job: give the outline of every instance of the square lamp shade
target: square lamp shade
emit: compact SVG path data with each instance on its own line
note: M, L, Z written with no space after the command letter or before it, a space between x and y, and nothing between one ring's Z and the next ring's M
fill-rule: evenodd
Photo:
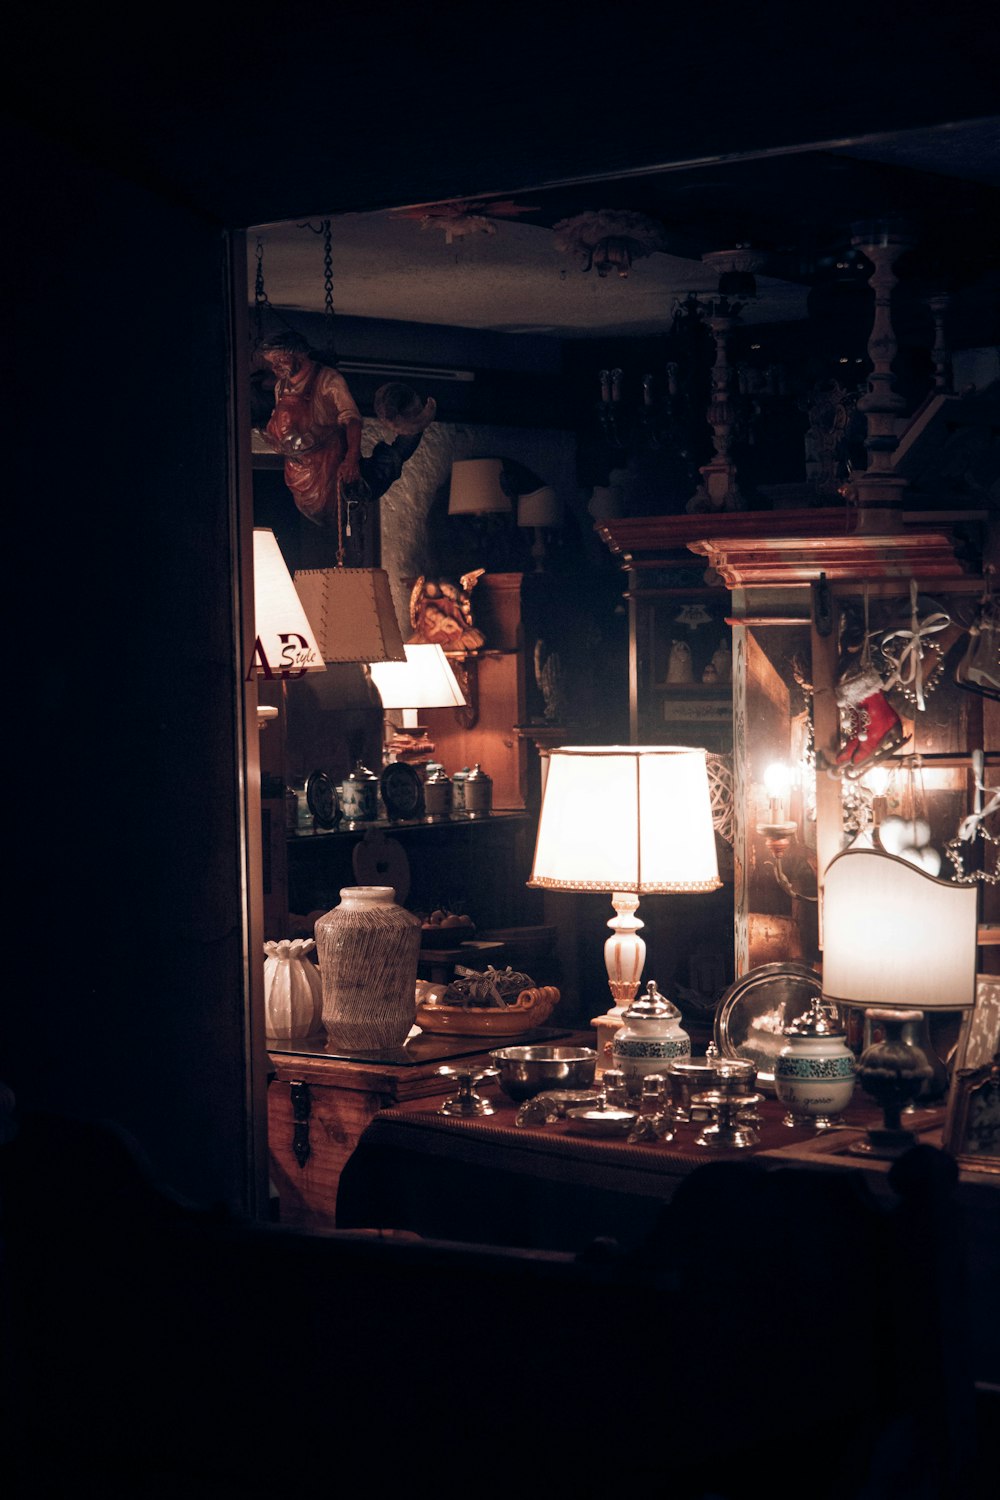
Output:
M440 644L405 644L405 661L371 662L370 671L385 709L413 710L443 707L463 707L466 701Z
M388 575L382 568L338 568L303 570L295 572L295 585L305 608L317 631L317 644L325 663L405 661L401 632L392 599Z
M613 934L605 943L605 958L615 1015L634 998L639 986L646 948L637 931L644 925L635 915L641 894L710 892L720 886L705 751L685 747L609 746L554 748L550 753L529 887L558 891L610 892L616 916L607 923Z
M258 675L268 678L296 678L304 672L325 670L325 663L317 644L317 636L295 587L273 531L269 528L255 528L253 539L255 634L254 664Z
M935 877L906 860L877 850L851 848L836 856L826 869L823 888L823 994L829 999L855 1007L933 1011L966 1009L975 1004L978 902L976 886L955 884Z
M498 458L480 458L455 461L452 466L448 510L449 514L480 515L512 511L511 501L501 484L503 461Z

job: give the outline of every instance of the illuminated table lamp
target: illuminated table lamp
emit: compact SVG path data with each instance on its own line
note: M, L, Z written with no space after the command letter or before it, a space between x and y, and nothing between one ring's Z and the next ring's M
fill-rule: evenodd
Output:
M862 1052L857 1073L862 1086L881 1106L885 1121L855 1148L873 1156L894 1157L916 1143L916 1136L901 1126L901 1111L932 1075L932 1063L908 1036L928 1012L970 1009L975 1001L978 903L977 888L937 879L907 860L877 850L853 846L835 857L826 869L823 890L823 995L830 1001L864 1009L868 1023L885 1034Z
M273 532L270 528L255 528L253 539L255 638L252 668L261 679L286 681L296 679L305 673L325 670L325 663L318 648L316 635L297 592ZM278 716L278 707L258 705L258 727L262 728Z
M465 706L466 701L441 646L437 644L405 644L405 661L371 662L369 669L386 711L401 711L402 721L387 740L387 752L402 761L425 761L433 754L434 746L417 720L420 709Z
M658 893L705 893L720 887L705 751L699 748L642 746L557 747L550 752L529 887L553 891L608 892L616 915L607 923L612 935L605 942L605 960L613 1005L606 1015L596 1018L599 1074L622 1016L638 991L645 959L645 944L639 933L644 924L636 915L640 896Z

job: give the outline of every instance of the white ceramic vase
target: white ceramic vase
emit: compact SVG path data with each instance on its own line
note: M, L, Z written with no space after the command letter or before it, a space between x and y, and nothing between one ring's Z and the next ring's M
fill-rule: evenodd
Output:
M318 920L315 927L322 981L322 1019L331 1043L345 1051L372 1051L401 1046L414 1022L417 966L421 940L421 920L395 902L392 886L356 886L342 888L340 904Z
M308 956L316 946L314 939L294 939L265 942L264 986L265 1002L265 1029L267 1037L274 1039L304 1038L322 1030L322 985L318 969Z

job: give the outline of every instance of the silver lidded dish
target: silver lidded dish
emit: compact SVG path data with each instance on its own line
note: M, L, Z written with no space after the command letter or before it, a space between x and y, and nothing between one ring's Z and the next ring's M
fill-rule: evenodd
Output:
M568 1110L565 1117L569 1129L579 1133L606 1137L611 1136L625 1137L635 1124L637 1119L637 1112L633 1110L597 1106L588 1108L579 1108Z

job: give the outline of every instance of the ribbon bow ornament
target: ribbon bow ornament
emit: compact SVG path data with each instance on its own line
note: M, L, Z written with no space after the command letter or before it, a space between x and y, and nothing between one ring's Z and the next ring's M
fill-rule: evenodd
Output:
M930 614L921 622L918 612L918 593L916 580L910 579L911 620L909 629L903 628L886 633L881 642L882 653L893 669L890 678L883 686L886 692L897 686L905 688L912 687L916 704L921 712L925 707L923 663L926 643L929 637L947 628L951 623L950 615L942 611ZM896 651L888 649L890 641L900 641Z
M983 806L983 798L987 789L983 780L984 764L984 754L980 748L972 752L972 759L975 787L974 811L962 820L956 836L958 840L969 842L975 838L985 820L1000 809L1000 789L995 790L986 806Z

